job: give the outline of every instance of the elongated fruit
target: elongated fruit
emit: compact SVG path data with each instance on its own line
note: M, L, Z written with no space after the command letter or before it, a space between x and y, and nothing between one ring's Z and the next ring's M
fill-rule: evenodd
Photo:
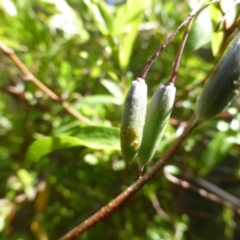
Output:
M143 128L145 121L146 110L147 100L147 86L144 79L139 78L133 81L125 100L122 116L121 125L121 134L120 132L121 146L122 154L127 166L135 156L138 149L141 143L142 137Z
M139 164L140 169L148 163L152 158L155 153L161 139L165 131L167 124L168 123L173 106L176 92L176 89L172 83L167 83L159 86L149 103L147 109L145 124L144 126L142 142L137 155L137 160Z
M232 42L231 42L216 66L206 83L197 103L196 118L195 124L196 125L213 117L222 111L229 103L235 95L238 88L238 84L240 75L240 34L238 34Z

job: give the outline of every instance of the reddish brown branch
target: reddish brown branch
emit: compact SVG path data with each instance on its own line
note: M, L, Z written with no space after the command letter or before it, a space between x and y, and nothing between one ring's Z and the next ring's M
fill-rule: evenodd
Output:
M145 79L147 74L151 67L154 62L158 56L161 52L161 51L165 49L168 44L169 44L182 28L188 24L194 17L204 9L210 5L221 1L219 0L214 0L209 3L205 5L202 7L198 7L192 11L189 15L179 26L168 38L156 51L146 65L141 73L139 77Z
M26 79L30 81L43 92L47 95L54 101L58 103L71 115L80 121L88 125L91 125L92 123L90 120L81 115L67 104L67 103L62 101L62 99L46 86L38 79L34 76L22 61L18 58L13 49L11 49L1 42L0 43L0 48L6 56L8 56L14 63L25 76Z
M172 72L170 78L168 82L174 84L176 76L180 63L181 58L183 51L184 48L188 37L192 22L193 19L192 18L188 24L183 36L180 46L178 50L176 59L175 60Z
M139 179L132 185L105 206L101 208L101 209L78 226L73 229L68 233L58 240L66 240L75 239L88 229L92 227L101 220L108 216L128 199L132 196L148 182L158 173L171 158L176 152L181 144L189 134L192 124L191 120L183 132L172 146L165 154L163 157L156 162L149 172L148 172Z

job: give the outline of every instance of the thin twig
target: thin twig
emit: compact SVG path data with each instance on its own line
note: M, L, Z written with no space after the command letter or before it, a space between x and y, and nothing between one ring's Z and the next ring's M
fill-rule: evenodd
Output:
M191 19L189 23L188 22L187 27L185 31L179 48L177 54L177 56L174 63L171 75L169 80L168 83L172 83L174 84L176 76L180 63L181 58L183 51L185 45L188 37L191 26L193 19Z
M14 51L14 50L6 46L4 43L0 42L0 48L6 56L8 56L14 63L25 76L26 79L30 81L44 93L49 96L52 100L58 103L71 115L75 118L84 123L87 125L91 125L92 123L90 120L81 115L67 104L67 103L62 101L62 99L51 90L38 79L36 78L26 66L17 56Z
M155 163L149 172L144 175L133 184L130 186L123 192L105 206L78 226L73 229L64 236L59 239L61 240L66 240L75 239L87 230L92 227L101 220L108 216L128 199L132 196L139 190L157 174L171 158L176 152L182 143L187 137L189 135L192 124L192 119L186 127L183 132L176 141L171 147L164 155L164 156Z
M172 220L167 214L161 207L160 203L155 193L152 193L150 196L151 201L154 208L156 212L161 218L167 222L173 223L172 222Z
M139 77L145 79L147 74L151 67L154 62L158 56L161 52L161 51L165 49L166 47L178 33L181 29L189 23L197 14L210 5L221 1L219 0L214 0L209 3L201 7L198 7L193 10L188 16L179 26L168 38L156 51L146 65L141 73Z
M221 198L226 200L226 201L230 202L236 206L240 209L240 199L227 192L213 184L204 179L200 178L195 178L195 176L192 180L196 183L202 187L203 187L209 191L210 191L217 195Z
M234 210L235 211L239 214L240 214L240 209L239 205L236 205L235 202L232 201L232 198L223 198L222 196L218 196L217 194L219 191L212 193L202 188L195 186L189 182L185 180L180 179L168 173L164 173L166 179L173 183L178 185L186 189L189 189L197 193L201 196L214 202L219 203ZM230 195L230 194L225 192L224 196ZM224 191L223 190L218 188L218 190ZM215 185L215 189L217 188ZM230 196L233 197L235 196Z

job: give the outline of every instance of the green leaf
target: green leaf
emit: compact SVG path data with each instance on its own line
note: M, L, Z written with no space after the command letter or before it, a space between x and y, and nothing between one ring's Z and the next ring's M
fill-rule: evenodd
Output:
M210 14L209 9L206 9L200 13L196 18L196 19L193 24L187 40L186 47L186 51L189 56L193 51L194 51L211 42L212 34L212 25L211 18Z
M28 149L26 155L26 161L28 162L32 162L37 160L43 156L52 152L59 149L69 148L72 147L84 145L84 142L79 139L75 137L65 136L58 136L54 137L44 137L37 140L32 143Z
M116 82L105 79L104 78L101 82L102 85L117 99L121 101L122 101L122 100L124 96L123 91L121 87Z
M80 105L82 106L87 104L92 105L98 104L107 105L111 104L120 105L122 104L122 99L117 99L113 96L109 95L97 94L95 95L83 97L79 103L76 103L75 107L79 106Z
M113 26L113 31L111 32L112 36L119 36L120 38L119 44L120 42L119 54L118 59L119 57L119 64L122 69L124 69L128 66L134 43L138 33L138 27L142 19L145 8L146 10L147 4L148 4L146 0L139 1L137 5L135 1L136 0L129 0L126 4L120 7L117 12L116 17L114 20Z
M79 146L83 146L87 147L91 149L103 150L105 149L120 150L119 141L119 130L116 128L91 126L89 127L85 127L79 128L79 132L75 132L77 137L63 135L51 137L44 137L37 140L32 143L28 149L25 158L27 162L33 162L39 160L43 156L52 152L56 150L61 149L69 148Z
M223 40L224 34L222 31L216 31L218 32L213 31L212 33L211 46L213 54L213 56L217 56L218 52ZM212 7L210 8L209 9L212 20L216 25L214 26L217 26L222 17L222 13L216 8Z
M86 146L93 149L109 149L120 150L120 143L119 139L120 133L118 128L109 127L95 126L87 126L89 127L84 127L80 128L78 132L75 132L77 137L82 140L84 141L85 145Z
M113 27L112 36L121 36L121 35L126 33L126 26L128 29L128 27L136 22L140 22L143 17L144 10L147 8L148 2L145 0L139 1L137 5L135 0L128 0L126 4L118 8L115 19L114 20Z
M141 19L138 20L140 21L137 21L134 23L128 26L129 30L129 31L122 36L122 40L120 45L119 54L119 64L122 69L124 69L128 66L130 58L132 53L133 45L137 36L138 32L138 26L140 22Z
M225 132L219 132L219 133L214 136L214 137L208 145L207 149L204 151L199 161L201 162L203 167L201 172L203 173L201 174L205 174L213 167L225 157L234 143L228 139L228 134Z
M213 55L216 56L218 55L220 46L221 46L223 40L224 34L223 32L214 32L212 35L212 40L211 42Z
M93 18L100 32L104 35L109 35L111 32L113 19L112 18L112 14L111 16L110 12L106 6L99 2L94 3L90 0L83 0L87 7L88 7L89 11Z

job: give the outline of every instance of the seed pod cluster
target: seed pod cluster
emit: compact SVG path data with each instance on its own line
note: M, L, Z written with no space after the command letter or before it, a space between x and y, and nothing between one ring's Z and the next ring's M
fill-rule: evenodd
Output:
M197 125L202 122L208 120L216 115L222 111L229 103L235 95L238 88L238 84L240 75L240 32L232 42L231 42L221 58L207 81L201 94L198 100L197 105L195 125Z
M139 78L133 81L130 89L129 90L125 100L122 116L120 137L122 154L127 166L134 158L141 143L142 137L143 128L145 121L146 110L147 100L147 86L144 79Z
M159 86L152 97L148 105L147 110L146 118L143 132L143 136L141 144L137 155L137 159L140 169L148 163L152 158L156 151L160 141L165 131L167 124L168 123L173 106L175 98L176 90L175 86L171 83L167 83Z

